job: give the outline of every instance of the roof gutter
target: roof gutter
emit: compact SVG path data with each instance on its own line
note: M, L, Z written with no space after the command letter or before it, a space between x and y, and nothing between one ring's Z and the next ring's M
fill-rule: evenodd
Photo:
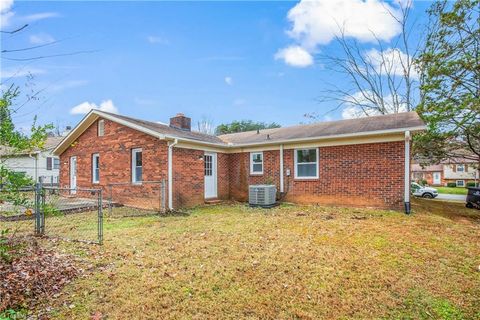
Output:
M166 135L164 137L166 140L195 143L200 145L213 146L226 149L233 148L250 147L254 146L271 145L285 144L299 142L305 142L323 140L329 140L346 138L355 137L362 137L378 135L392 134L399 133L403 133L407 131L413 132L425 130L427 126L418 126L416 127L401 128L393 129L372 131L355 133L341 134L335 135L304 138L288 139L279 140L275 141L261 142L247 143L238 143L240 144L230 143L226 144L205 142L197 140L177 137Z

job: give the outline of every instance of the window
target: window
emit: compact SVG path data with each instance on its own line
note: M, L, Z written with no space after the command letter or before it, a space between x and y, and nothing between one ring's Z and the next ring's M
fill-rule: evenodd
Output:
M53 160L53 158L51 157L47 157L46 160L46 170L52 170Z
M142 179L142 149L137 148L139 149L132 149L132 182L135 183L141 183Z
M314 148L312 149L296 149L294 154L295 170L295 178L306 179L313 179L318 178L318 148Z
M250 174L263 174L263 152L252 152L254 153L250 153Z
M59 169L60 167L60 159L58 158L53 158L53 169Z
M98 123L98 136L104 136L104 120L99 120Z
M204 155L204 175L207 176L212 176L213 174L213 156L211 155Z
M456 167L456 171L459 172L464 172L465 170L465 166L462 164L457 164Z
M100 174L99 176L100 171L99 154L97 153L92 155L92 183L99 183L99 182Z
M464 187L465 185L465 181L463 180L457 180L456 182L456 186L459 187Z

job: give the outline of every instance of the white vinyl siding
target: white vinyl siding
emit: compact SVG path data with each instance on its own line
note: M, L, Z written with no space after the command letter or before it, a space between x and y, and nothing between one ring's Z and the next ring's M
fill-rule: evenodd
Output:
M318 148L311 148L307 149L294 149L294 161L295 179L316 179L319 177L318 172L318 163L319 155Z
M92 183L99 183L100 175L100 165L99 161L100 161L99 155L100 154L96 153L92 155Z
M253 152L251 153L250 154L250 174L256 175L260 175L263 174L263 152Z
M142 170L143 166L142 159L142 151L141 147L136 149L132 149L132 182L135 183L141 183L142 181Z

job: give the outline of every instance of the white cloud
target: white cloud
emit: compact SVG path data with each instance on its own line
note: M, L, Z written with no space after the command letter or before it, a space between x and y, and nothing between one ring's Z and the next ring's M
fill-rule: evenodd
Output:
M400 17L399 2L388 3L378 0L341 0L337 1L325 0L302 0L289 11L287 17L293 26L286 32L297 44L278 51L275 58L290 51L294 50L305 59L302 65L290 63L284 58L285 62L293 66L307 66L313 64L313 58L311 64L306 63L318 46L328 44L343 30L345 37L355 39L361 42L374 42L378 39L388 42L401 32L401 27L393 16Z
M398 49L388 48L382 52L376 49L371 49L365 53L365 58L374 66L376 71L381 74L389 74L403 76L404 74L404 67L402 66L408 67L408 59L413 59L405 53ZM413 78L418 78L418 74L415 69L411 65L410 76Z
M276 53L274 57L276 60L281 59L287 64L296 67L305 67L309 66L313 64L313 58L311 54L303 48L299 46L289 46L289 47L281 49Z
M46 71L42 69L34 68L21 68L17 69L12 69L0 70L0 77L1 79L12 78L16 78L23 77L31 75L43 74L47 72Z
M74 107L70 110L70 113L75 115L80 114L87 114L90 110L95 109L102 111L114 113L118 113L118 111L117 107L113 104L112 100L109 99L101 102L99 106L94 103L88 102L84 102Z
M0 27L4 27L9 25L10 21L14 14L15 13L11 11L11 9L13 5L13 0L0 0Z
M360 92L355 93L350 97L345 99L353 101L351 103L347 103L346 107L342 111L342 119L349 119L360 118L370 116L381 115L377 108L373 107L373 104L369 101L371 93L367 91L363 94ZM407 108L406 104L400 104L397 109L394 103L393 95L388 95L383 98L385 105L385 112L388 114L398 112L406 112ZM361 108L358 104L362 104Z
M159 36L150 35L148 36L147 37L147 41L152 44L157 44L168 45L169 43L169 41L168 40L164 38Z
M24 16L21 19L27 22L33 22L45 19L57 17L60 17L60 14L56 12L43 12L41 13L37 13Z
M22 24L29 23L49 18L58 17L61 15L56 12L44 12L32 14L24 16L15 16L15 12L11 10L13 6L13 0L0 0L0 27L2 28L10 26L13 24L12 20L14 16L16 17L15 22L20 25Z
M226 76L224 79L224 80L226 84L231 86L232 84L233 86L233 78L229 76Z
M400 17L399 8L378 0L343 0L339 1L321 0L314 1L308 0L303 0L290 10L288 14L288 18L293 24L291 29L287 32L292 38L300 42L302 46L308 49L313 49L318 45L327 44L333 40L338 33L340 29L343 29L346 37L351 37L363 42L376 41L376 37L381 40L388 41L401 32L400 26L391 14Z
M50 35L45 33L41 33L39 34L35 34L30 36L29 39L30 43L36 45L40 45L50 43L55 41L55 39Z

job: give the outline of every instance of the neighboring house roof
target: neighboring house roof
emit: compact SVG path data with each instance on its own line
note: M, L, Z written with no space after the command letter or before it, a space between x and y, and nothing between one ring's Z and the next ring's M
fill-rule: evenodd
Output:
M37 149L30 151L32 152L20 151L20 152L11 147L4 146L0 146L0 155L3 156L21 156L31 154L35 154L40 152L49 150L53 149L62 141L64 137L62 136L55 136L51 137L48 137L42 150Z
M355 134L398 129L415 128L423 128L425 125L416 112L402 113L354 119L326 122L322 122L311 124L260 130L258 134L257 131L252 131L221 135L218 137L229 143L238 144L256 143L269 141L270 142L292 140L296 140L308 138L324 137Z
M251 145L262 145L289 142L305 141L374 135L380 135L390 133L400 133L406 131L420 131L425 129L425 124L415 112L402 113L357 119L335 121L271 129L265 129L258 131L253 131L215 136L171 127L165 124L142 120L120 115L92 109L82 120L62 141L54 150L54 154L61 154L92 124L100 117L110 120L161 139L170 140L177 139L181 141L222 148L233 147L241 147Z
M411 167L412 172L424 172L439 171L443 171L443 166L442 164L430 165L423 167L419 164L413 163Z

